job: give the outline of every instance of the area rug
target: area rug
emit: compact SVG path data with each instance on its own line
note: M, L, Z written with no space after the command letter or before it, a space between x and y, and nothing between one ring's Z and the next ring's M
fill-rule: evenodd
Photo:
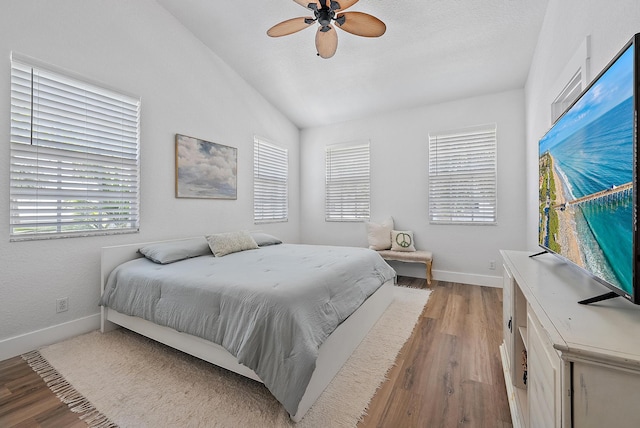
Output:
M396 286L395 299L303 419L297 424L291 421L287 413L263 385L123 329L119 329L105 334L95 331L22 355L34 370L41 375L54 393L91 426L100 427L304 427L354 427L365 414L369 402L386 378L386 374L392 367L399 351L410 336L428 298L430 291Z

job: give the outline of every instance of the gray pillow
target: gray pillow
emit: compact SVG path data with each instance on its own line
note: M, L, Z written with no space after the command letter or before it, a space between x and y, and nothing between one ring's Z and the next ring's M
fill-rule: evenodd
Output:
M261 232L249 232L259 247L265 246L281 244L282 242L281 240L271 235Z
M211 254L211 251L207 241L204 237L174 241L160 242L147 245L137 250L148 259L156 263L163 264L167 264L194 257Z
M221 257L225 255L246 250L255 249L259 247L248 231L239 231L237 232L221 233L207 236L206 238L209 244L210 249L216 257Z

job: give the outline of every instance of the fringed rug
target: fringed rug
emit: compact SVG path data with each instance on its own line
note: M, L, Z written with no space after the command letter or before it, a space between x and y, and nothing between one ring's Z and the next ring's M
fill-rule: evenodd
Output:
M396 298L306 415L300 423L293 423L286 412L263 385L123 329L104 334L93 332L31 352L22 356L37 373L41 375L54 393L92 427L299 427L354 427L365 414L369 402L386 377L404 343L410 336L428 298L430 291L399 287L395 287Z

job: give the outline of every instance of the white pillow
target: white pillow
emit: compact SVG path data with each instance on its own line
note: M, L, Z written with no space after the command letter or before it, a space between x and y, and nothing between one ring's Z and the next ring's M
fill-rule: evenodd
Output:
M210 248L216 257L221 257L225 255L246 250L255 249L259 248L255 241L248 231L239 231L237 232L233 232L210 235L206 237Z
M387 250L391 248L391 232L394 226L393 218L391 217L381 223L365 222L367 233L369 248L373 250Z
M391 249L392 251L415 252L416 250L415 245L414 247L413 232L411 231L402 231L392 230L391 234L392 240L392 244Z

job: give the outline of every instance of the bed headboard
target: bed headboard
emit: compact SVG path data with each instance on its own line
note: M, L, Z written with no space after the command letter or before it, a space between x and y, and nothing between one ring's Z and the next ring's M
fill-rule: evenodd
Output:
M172 242L193 239L193 237L169 240L157 241L122 245L116 246L102 247L101 252L101 287L100 292L103 293L106 282L109 275L117 266L125 262L142 257L138 250L140 248L150 244L165 242Z
M146 244L137 243L135 244L130 244L117 246L103 247L101 250L101 295L104 291L104 288L109 274L119 265L127 261L141 257L143 256L137 250Z

